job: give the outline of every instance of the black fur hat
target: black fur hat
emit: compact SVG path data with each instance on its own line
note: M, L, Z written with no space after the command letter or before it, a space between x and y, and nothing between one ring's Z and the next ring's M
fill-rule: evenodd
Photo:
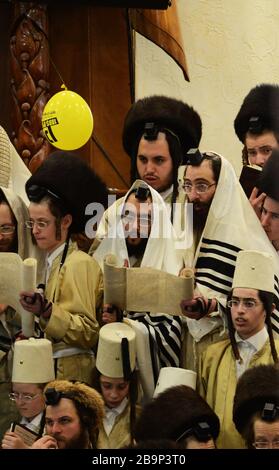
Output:
M218 436L220 428L219 418L203 398L196 391L189 387L184 385L178 385L180 386L170 387L160 394L144 407L136 425L135 434L136 441L141 441L149 439L170 439L176 441L189 429L194 427L203 422L207 423L209 427L211 435L215 440Z
M248 131L257 135L261 134L265 130L272 131L279 134L279 86L270 84L261 84L251 89L245 98L234 122L234 128L239 140L243 143L245 143L245 136Z
M39 202L47 193L46 189L50 191L59 198L62 205L73 217L73 221L71 227L71 233L78 233L84 231L86 220L85 209L87 204L96 202L103 204L106 208L107 200L107 192L105 184L102 181L79 155L64 151L55 151L47 157L47 158L26 183L26 193L31 201Z
M257 185L261 191L266 193L269 197L279 202L279 150L274 148L271 155L265 164L262 171Z
M271 402L279 406L279 370L273 365L260 365L246 370L237 383L233 409L233 420L237 430L241 434L247 423L255 412L262 411L266 402Z
M134 103L128 112L125 119L122 137L123 142L123 146L128 155L132 157L144 132L145 124L151 122L158 126L159 130L168 129L178 137L180 142L184 156L190 148L198 147L202 133L202 124L199 114L191 107L185 103L179 100L165 96L154 95L146 98L140 99Z

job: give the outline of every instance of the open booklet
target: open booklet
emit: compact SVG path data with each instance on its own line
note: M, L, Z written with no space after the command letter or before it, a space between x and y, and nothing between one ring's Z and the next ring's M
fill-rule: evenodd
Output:
M27 446L31 447L32 445L40 436L25 426L21 424L14 422L11 425L11 431L15 433L16 435L20 437Z
M31 313L24 310L19 301L19 293L24 290L29 291L36 289L37 263L36 259L32 258L28 258L23 261L19 255L15 253L0 253L0 303L9 305L17 311L21 315L22 323L22 331L24 336L29 337L34 335L34 315Z
M245 165L247 166L243 166L239 180L242 187L247 197L249 198L252 192L253 188L257 186L260 177L262 168L256 165Z
M118 266L117 257L112 254L107 254L104 260L104 303L112 304L124 310L139 312L162 313L176 315L181 315L180 303L182 299L192 299L194 288L194 271L190 268L185 268L180 277L155 269L146 267L136 268L128 268Z

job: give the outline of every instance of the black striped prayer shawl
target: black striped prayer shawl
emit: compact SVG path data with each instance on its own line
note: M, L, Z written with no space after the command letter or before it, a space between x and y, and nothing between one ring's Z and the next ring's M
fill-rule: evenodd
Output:
M240 250L256 250L271 254L274 262L276 303L277 308L272 315L273 332L279 333L279 291L278 287L279 267L279 256L269 240L258 219L239 182L232 166L226 159L221 156L222 164L219 179L214 197L212 201L203 233L192 262L194 267L198 290L205 296L209 298L217 297L218 301L224 306L227 296L231 289L237 255Z

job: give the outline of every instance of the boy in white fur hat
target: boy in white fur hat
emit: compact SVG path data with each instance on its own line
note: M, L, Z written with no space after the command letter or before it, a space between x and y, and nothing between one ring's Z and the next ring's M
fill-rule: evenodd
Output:
M120 448L133 442L135 422L140 409L136 404L138 393L138 384L136 368L136 335L133 329L125 323L115 322L103 326L100 331L96 363L96 367L95 388L102 394L105 404L105 416L99 431L97 446L98 449L109 448Z
M12 377L12 391L9 395L10 399L15 402L17 408L21 416L20 424L26 428L40 436L43 434L45 422L44 416L45 406L45 402L43 392L45 385L55 377L54 370L54 365L52 355L52 346L50 341L46 339L37 339L31 338L27 340L22 340L15 343ZM31 447L15 432L7 430L2 441L2 448L7 449L23 449Z
M237 380L244 371L251 367L262 364L278 363L279 341L273 338L271 322L271 314L275 307L274 300L274 266L270 254L248 250L239 252L237 259L231 294L228 296L227 316L230 339L209 346L202 357L199 375L199 384L200 392L218 415L220 420L221 430L217 444L218 448L244 448L244 442L236 430L232 420L232 409Z

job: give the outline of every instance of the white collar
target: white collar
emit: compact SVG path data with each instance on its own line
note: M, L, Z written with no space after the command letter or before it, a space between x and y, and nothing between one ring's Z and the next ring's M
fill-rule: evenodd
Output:
M159 193L160 195L163 199L164 200L166 200L168 197L173 191L173 185L171 185L171 186L164 191L163 191Z
M105 406L106 416L110 414L114 414L118 416L119 415L123 412L126 407L128 403L128 399L126 396L122 401L118 407L112 408L107 407L109 406Z
M244 343L253 348L256 352L260 350L264 345L268 338L268 334L265 325L264 328L254 335L246 339L245 340L241 338L237 332L235 332L235 338L237 343Z
M42 412L37 415L31 420L29 420L25 417L22 417L20 423L27 427L29 429L33 431L38 433L40 429L43 412Z
M65 245L65 241L63 244L58 246L54 251L47 255L47 265L49 268L51 267L53 262L58 255L63 252Z

